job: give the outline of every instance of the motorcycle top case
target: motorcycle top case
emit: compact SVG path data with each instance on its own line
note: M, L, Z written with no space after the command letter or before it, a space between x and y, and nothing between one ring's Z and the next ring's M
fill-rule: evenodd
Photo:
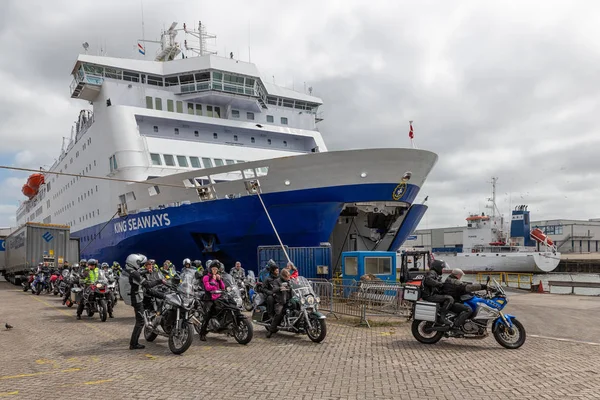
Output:
M413 317L414 320L435 322L437 314L439 303L435 303L423 301L416 301L415 306Z
M123 270L121 275L118 280L119 290L124 302L128 305L131 306L131 286L129 280L129 276L126 270Z
M403 299L407 301L418 301L420 297L420 288L417 286L408 285L404 287Z

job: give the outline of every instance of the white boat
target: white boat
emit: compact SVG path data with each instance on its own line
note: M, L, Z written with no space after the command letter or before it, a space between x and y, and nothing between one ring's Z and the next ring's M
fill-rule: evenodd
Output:
M178 30L175 23L163 33L155 60L129 59L80 54L72 70L71 97L92 104L92 110L83 110L67 144L52 167L30 181L35 183L22 190L29 197L17 210L17 223L36 222L70 225L72 237L80 237L83 256L110 262L116 260L123 262L128 254L139 251L160 262L168 258L179 264L183 258L206 260L217 258L227 263L239 260L248 268L256 268L257 246L278 245L277 237L257 195L257 187L284 244L291 247L314 246L333 241L333 251L344 248L351 223L367 231L360 242L372 250L393 250L398 248L419 222L427 207L413 202L437 160L437 155L429 151L401 148L367 149L329 152L316 124L323 119L318 110L323 102L309 90L307 94L265 82L254 64L205 52L204 28ZM193 55L189 36L183 49L175 40L177 32L200 39L200 45ZM184 50L187 57L178 57Z
M517 206L512 212L509 231L505 225L503 217L496 214L497 207L495 203L495 188L496 178L493 178L493 193L491 203L492 215L478 214L472 214L467 219L467 226L463 233L463 244L462 251L452 249L442 252L438 251L433 253L436 259L442 259L448 262L451 268L461 268L465 273L490 272L548 273L556 269L560 261L560 254L552 241L538 228L531 228L530 223L530 215L527 206Z

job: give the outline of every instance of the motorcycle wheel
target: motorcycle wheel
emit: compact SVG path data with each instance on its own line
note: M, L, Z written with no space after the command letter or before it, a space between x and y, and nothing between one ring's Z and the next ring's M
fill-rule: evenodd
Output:
M157 338L158 334L152 331L154 330L150 329L152 328L144 327L144 337L147 342L152 342Z
M36 295L40 295L41 291L42 293L43 288L41 288L41 284L40 286L36 288Z
M325 338L327 333L326 321L324 319L310 318L310 322L313 328L314 329L307 328L307 335L312 342L318 343L322 342Z
M23 286L23 291L26 292L28 291L28 287L27 286Z
M246 345L252 340L253 336L253 325L251 321L247 319L241 319L238 321L238 325L233 327L233 335L235 339L239 344Z
M99 312L100 316L102 322L106 322L108 314L106 300L102 299L101 299L99 303L99 308L100 308Z
M93 316L95 312L93 310L87 309L87 316L89 317L93 317Z
M516 349L522 346L526 339L526 332L524 326L517 319L513 318L512 320L513 328L511 333L510 329L503 324L499 324L497 328L493 331L494 337L499 344L504 347L508 349Z
M444 334L443 332L434 331L430 329L433 323L428 321L422 321L414 320L412 324L411 331L415 339L421 343L428 344L434 344L441 340Z
M168 343L170 351L174 354L182 354L191 346L193 338L193 333L194 331L191 324L184 320L183 324L182 329L178 330L174 328L171 331L169 335Z

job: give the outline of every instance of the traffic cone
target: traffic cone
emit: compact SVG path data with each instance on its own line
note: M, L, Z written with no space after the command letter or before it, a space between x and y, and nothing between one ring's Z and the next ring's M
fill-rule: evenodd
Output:
M541 279L538 286L538 293L544 293L544 290L543 285Z

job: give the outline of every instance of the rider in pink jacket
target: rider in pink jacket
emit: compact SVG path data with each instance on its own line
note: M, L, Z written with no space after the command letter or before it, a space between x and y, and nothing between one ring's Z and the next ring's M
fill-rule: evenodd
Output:
M223 281L218 273L218 267L213 266L207 275L203 276L203 283L205 290L210 292L218 290L225 290L225 286ZM218 293L215 294L211 293L211 300L214 301L218 299L222 295Z

